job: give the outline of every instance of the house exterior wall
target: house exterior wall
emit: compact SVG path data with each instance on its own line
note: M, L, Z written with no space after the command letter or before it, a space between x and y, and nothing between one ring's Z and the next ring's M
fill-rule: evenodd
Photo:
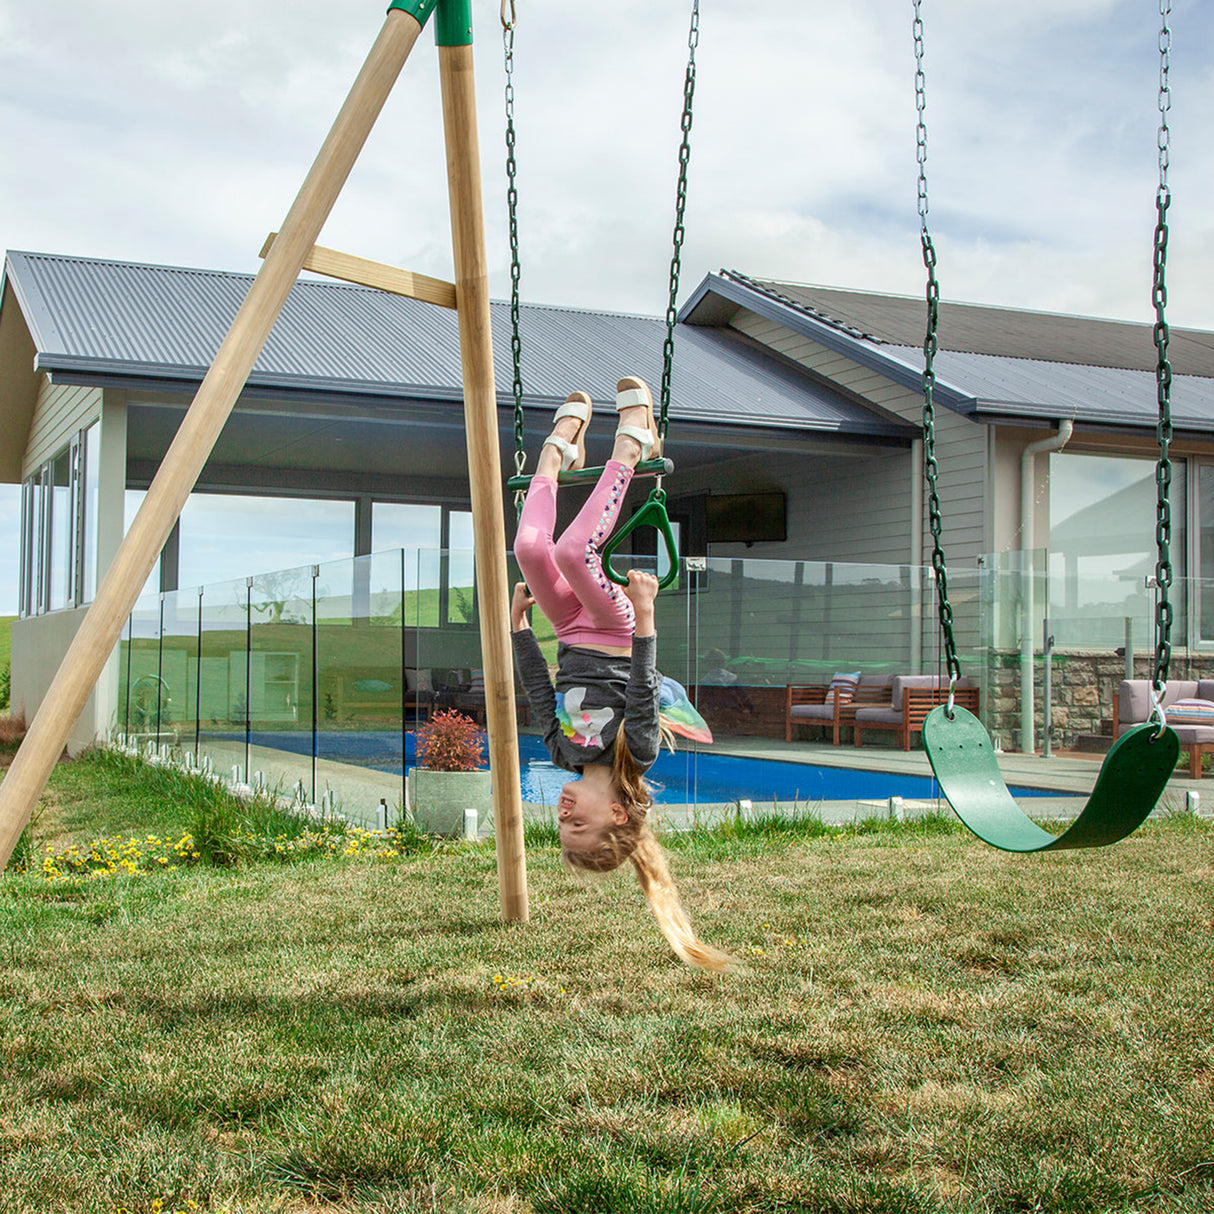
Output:
M971 590L977 586L978 558L991 550L991 481L989 459L989 429L942 406L935 411L936 456L943 545L950 574L961 573L950 582L950 597L954 599L954 634L960 655L978 653L982 642L981 608ZM930 564L932 547L925 493L917 547L911 540L912 483L921 478L921 470L904 451L896 456L880 454L860 460L847 480L818 487L819 513L809 515L801 525L823 531L815 541L829 547L831 525L842 525L841 542L828 559L897 563L910 562L919 554L923 564ZM741 308L731 322L731 326L872 404L917 425L922 417L922 397L850 359L780 325ZM937 625L931 604L917 602L912 610L921 621L921 631L912 648L912 665L934 665L939 646ZM986 668L964 664L964 673L985 682Z
M126 403L124 392L91 388L52 388L44 382L37 404L26 466L32 471L62 448L76 432L101 418L95 554L97 585L103 579L123 538L126 477ZM11 672L12 710L31 719L43 699L88 607L54 611L14 620ZM68 745L73 754L112 729L118 701L118 662L111 657L72 732ZM33 443L39 443L39 453L35 454Z
M43 463L67 445L73 435L101 416L103 395L101 388L69 385L54 386L44 377L40 385L24 459L22 477L28 477Z
M935 411L936 457L939 468L938 489L943 519L943 542L950 565L975 567L979 556L990 551L990 527L988 517L989 483L987 453L988 429L942 406ZM872 370L774 322L743 309L732 319L731 326L859 397L912 423L920 421L922 410L922 398ZM860 532L880 544L879 525L885 510L883 490L893 494L895 485L878 485L865 476L863 486L864 515L858 522ZM927 552L930 548L926 517L922 528ZM909 480L901 498L903 503L909 503ZM897 560L909 559L909 549ZM864 553L860 559L880 559ZM869 511L877 525L869 525Z
M11 711L30 720L44 697L83 619L86 608L81 608L14 620L12 638L12 692ZM68 752L73 755L95 742L99 735L110 730L117 715L119 665L116 648L68 738Z
M781 490L787 495L787 542L712 543L709 554L714 557L895 564L908 563L911 551L911 455L908 449L880 448L865 456L835 456L798 454L751 456L729 462L709 476L693 474L680 478L679 495L702 493L725 494ZM864 510L857 509L856 502L864 501Z

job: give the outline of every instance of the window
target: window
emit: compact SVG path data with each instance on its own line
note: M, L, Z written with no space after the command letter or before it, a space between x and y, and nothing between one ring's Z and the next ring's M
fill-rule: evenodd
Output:
M195 493L189 497L180 517L178 587L187 588L353 557L354 507L353 501L312 498L291 498Z
M97 585L97 564L100 488L100 422L94 422L83 435L83 450L81 456L83 475L80 498L81 528L80 540L81 560L79 602L90 602L95 596Z
M1135 649L1152 647L1155 594L1151 584L1157 560L1155 530L1157 492L1154 459L1061 452L1050 456L1049 509L1049 600L1052 631L1059 647L1113 649L1125 643L1127 626ZM1175 585L1173 639L1180 642L1186 635L1185 595L1180 580L1185 577L1185 534L1186 470L1183 460L1173 461L1171 555Z
M23 615L76 607L90 600L95 594L99 488L99 422L73 436L70 442L22 484L21 554L19 608Z
M470 512L451 511L448 516L449 535L447 544L449 565L447 580L449 589L445 619L448 624L475 624L475 566L472 516Z
M1214 580L1214 530L1214 465L1202 464L1197 469L1198 490L1197 495L1197 580L1193 583L1200 603L1195 609L1199 619L1197 639L1201 642L1214 642Z
M376 502L372 505L372 551L376 552L394 548L416 551L416 558L408 561L405 571L405 592L416 592L414 617L420 626L433 627L441 624L470 625L475 623L475 575L472 513L436 504Z

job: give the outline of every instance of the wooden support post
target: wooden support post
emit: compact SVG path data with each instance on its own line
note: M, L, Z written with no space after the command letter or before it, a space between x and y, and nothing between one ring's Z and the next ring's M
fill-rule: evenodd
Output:
M505 921L527 921L529 912L521 803L521 785L509 620L510 597L505 556L505 529L496 398L492 355L488 285L471 45L439 45L439 51L465 410L466 437L474 530L476 569L485 688L501 910Z
M0 788L0 870L4 867L86 702L121 635L122 628L223 427L325 221L422 28L415 17L394 8L389 14L269 253L191 405L61 665Z

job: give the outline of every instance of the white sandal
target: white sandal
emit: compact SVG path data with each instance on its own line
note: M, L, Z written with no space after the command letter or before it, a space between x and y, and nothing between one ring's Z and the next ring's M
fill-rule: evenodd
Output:
M570 394L565 403L558 408L553 419L554 424L567 417L577 418L582 424L573 443L554 433L550 434L545 440L543 445L550 445L555 447L561 455L561 470L581 469L585 464L586 456L585 439L592 410L592 402L586 393L578 391Z
M660 457L663 442L657 432L650 391L643 381L634 377L625 377L619 381L617 387L616 408L618 412L637 406L646 406L648 413L648 427L644 429L628 425L619 425L615 434L627 436L637 442L641 449L641 461Z

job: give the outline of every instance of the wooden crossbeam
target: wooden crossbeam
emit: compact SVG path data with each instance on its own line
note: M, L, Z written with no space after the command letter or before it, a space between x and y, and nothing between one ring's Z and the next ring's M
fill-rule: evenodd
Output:
M453 310L457 308L455 284L320 246L314 246L305 258L304 269L330 277L370 287ZM270 233L258 256L265 258L275 240L277 233Z

